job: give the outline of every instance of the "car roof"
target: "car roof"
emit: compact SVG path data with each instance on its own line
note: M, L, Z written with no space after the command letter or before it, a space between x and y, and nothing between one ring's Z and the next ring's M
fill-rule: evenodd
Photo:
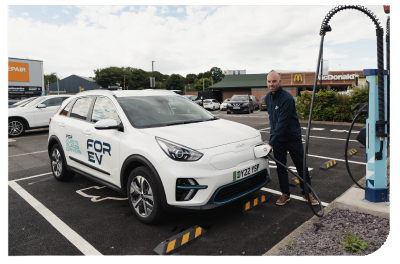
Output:
M114 96L118 98L124 97L139 96L145 96L166 95L174 95L181 96L170 90L116 90L112 91L103 89L97 89L99 90L94 90L86 91L79 93L76 94L76 96L93 95L107 95Z

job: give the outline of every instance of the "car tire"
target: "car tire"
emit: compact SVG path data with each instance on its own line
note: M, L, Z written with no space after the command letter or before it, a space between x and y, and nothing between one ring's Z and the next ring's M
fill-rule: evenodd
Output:
M249 108L251 107L248 108L248 113L246 114L251 114L252 112L253 111Z
M15 118L10 118L8 122L8 136L11 137L17 137L22 135L25 133L26 125L21 119Z
M154 224L160 221L163 214L159 189L156 182L155 177L146 167L142 166L133 170L130 175L128 180L127 189L128 200L131 208L139 220L147 224Z
M227 114L231 114L231 112L227 110Z
M67 169L67 165L65 160L66 160L64 155L58 144L56 144L52 147L50 156L51 162L51 168L54 176L56 180L61 181L69 181L73 179L75 175L75 173Z

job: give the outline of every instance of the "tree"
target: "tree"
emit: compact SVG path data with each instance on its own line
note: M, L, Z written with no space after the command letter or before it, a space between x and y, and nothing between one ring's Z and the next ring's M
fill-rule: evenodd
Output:
M44 83L46 87L47 85L57 81L57 77L58 78L56 73L54 72L48 75L45 74L44 77Z
M185 82L189 84L193 83L193 84L195 83L194 80L197 79L197 75L193 73L189 73L188 75L187 73L185 80L186 78Z
M184 88L184 78L177 74L171 74L167 79L166 81L166 85L168 90L183 90Z
M210 77L212 77L213 81L214 84L222 80L225 76L220 68L216 67L212 67L209 72L210 72Z
M202 91L203 89L203 79L204 81L204 88L207 89L210 85L211 87L211 83L210 79L206 78L202 78L201 80L200 78L194 86L194 89L198 91Z
M128 77L124 72L124 68L116 67L112 66L104 69L100 69L94 70L95 75L94 80L97 84L105 88L109 86L114 86L118 83L123 85L124 79L124 77Z

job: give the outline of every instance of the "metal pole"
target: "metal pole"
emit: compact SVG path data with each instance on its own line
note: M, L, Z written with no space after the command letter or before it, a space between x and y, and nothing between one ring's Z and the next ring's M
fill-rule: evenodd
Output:
M203 92L204 90L204 77L203 79Z
M59 79L57 77L57 86L58 96L59 94L59 81L58 83Z
M152 80L151 85L152 83L152 88L155 87L154 77L153 70L154 72L154 68L153 65L155 61L152 61Z

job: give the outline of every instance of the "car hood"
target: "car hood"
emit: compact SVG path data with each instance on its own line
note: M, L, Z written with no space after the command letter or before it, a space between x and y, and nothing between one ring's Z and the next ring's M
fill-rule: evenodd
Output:
M168 140L181 145L197 150L211 148L231 143L237 142L256 137L260 135L259 131L251 127L235 122L222 119L217 119L219 120L208 121L197 123L178 125L163 127L141 129L141 132Z

